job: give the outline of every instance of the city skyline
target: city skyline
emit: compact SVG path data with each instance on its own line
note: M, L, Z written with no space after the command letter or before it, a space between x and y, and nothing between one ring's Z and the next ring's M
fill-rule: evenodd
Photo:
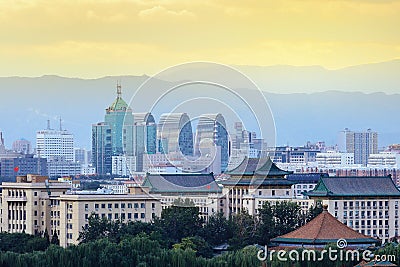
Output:
M399 217L400 187L400 0L253 0L247 1L201 0L0 0L0 122L0 240L0 262L9 266L36 265L117 266L121 265L172 266L267 266L318 265L365 266L376 265L400 266L400 221ZM293 253L308 255L308 260L292 260ZM331 259L331 248L340 253L340 259ZM323 256L329 249L329 260ZM362 253L363 259L353 257Z
M303 139L294 144L287 142L276 143L275 146L302 146L307 144L307 142L317 142L324 141L330 146L340 145L338 134L344 130L350 129L356 131L362 131L371 130L368 126L366 127L353 127L346 125L346 128L338 128L333 132L331 134L332 139L326 140L317 137L312 140L308 139ZM30 142L32 144L35 144L34 137L31 141L28 137L29 133L23 131L20 135L11 137L7 135L7 131L0 129L2 136L5 148L8 149L12 149L14 142L22 140ZM86 141L80 140L76 143L75 147L82 148L90 150L91 146L86 146L81 144L89 143L87 140L90 140L90 136L86 136ZM228 134L234 134L234 127L235 121L230 121L230 124L226 126L228 130ZM41 122L44 125L46 122L48 126L50 121L52 122L61 123L61 118L55 117L50 120L48 119ZM157 125L159 121L164 116L169 114L167 113L163 113L159 116L148 113L153 116ZM42 127L37 129L31 133L32 137L37 131L48 130L57 131L57 129L50 128ZM378 149L381 149L393 144L396 144L396 142L386 142L383 144L379 143ZM191 113L187 112L192 125L196 126L197 124L196 118L192 118ZM68 131L72 134L76 134L74 132L70 131L68 125L63 125L63 131ZM193 127L191 131L194 139L195 138L197 127ZM138 113L131 110L132 114L141 116L146 113ZM252 128L248 128L247 131L252 132L255 130ZM32 150L38 148L34 145L32 145ZM374 127L373 131L377 131ZM193 146L195 143L193 141Z

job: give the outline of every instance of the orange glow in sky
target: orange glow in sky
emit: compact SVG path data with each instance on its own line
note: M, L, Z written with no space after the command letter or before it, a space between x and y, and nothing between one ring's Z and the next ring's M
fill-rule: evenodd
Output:
M190 61L210 61L232 65L251 65L266 66L279 64L296 65L320 65L326 68L335 69L353 65L384 61L400 58L400 1L378 0L291 0L284 1L270 0L251 1L213 0L162 0L156 1L134 0L1 0L0 5L0 76L40 76L46 74L55 74L70 77L97 78L107 75L142 74L153 74L169 66Z

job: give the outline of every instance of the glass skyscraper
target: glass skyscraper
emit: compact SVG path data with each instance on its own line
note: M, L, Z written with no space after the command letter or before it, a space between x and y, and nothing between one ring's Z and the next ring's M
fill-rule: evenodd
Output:
M134 124L132 110L124 100L122 99L121 86L117 84L117 97L115 100L106 110L104 121L96 124L92 124L92 156L93 164L98 174L111 174L112 170L112 156L119 156L125 154L125 149L127 140L124 140L124 131L126 131L126 127Z
M161 115L159 123L157 127L157 138L159 147L158 151L165 154L179 152L186 156L193 156L193 136L191 122L188 115L185 113L169 113Z
M200 142L205 139L209 139L213 141L214 145L221 147L221 170L224 171L228 164L229 158L228 143L229 145L228 138L228 134L224 117L220 114L204 114L199 117L199 121L197 126L196 135L195 151L196 155L200 156Z

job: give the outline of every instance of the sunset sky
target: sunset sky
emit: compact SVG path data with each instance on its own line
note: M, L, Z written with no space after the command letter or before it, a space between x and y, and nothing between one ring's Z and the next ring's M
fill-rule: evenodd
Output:
M348 66L396 59L400 58L400 1L378 0L293 0L284 1L270 0L261 1L165 0L155 1L133 0L36 0L0 0L0 76L40 76L46 74L53 74L70 77L94 78L109 75L131 75L154 74L169 66L190 61L209 61L233 65L252 65L267 66L279 64L296 65L320 65L329 69L336 69Z

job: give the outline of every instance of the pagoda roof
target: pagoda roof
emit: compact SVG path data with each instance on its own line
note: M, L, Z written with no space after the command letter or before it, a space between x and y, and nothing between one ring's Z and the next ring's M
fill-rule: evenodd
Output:
M380 242L379 240L360 233L342 223L330 214L324 206L323 212L306 224L299 228L291 232L273 239L270 241L276 243L290 244L325 245L329 243L336 243L340 239L345 239L348 244L375 244Z
M400 192L389 175L382 177L322 177L316 186L313 190L307 193L308 196L313 197L324 197L347 196L384 196L386 197L391 196L400 197Z
M235 168L231 170L225 172L225 174L228 174L232 176L266 176L270 178L277 177L282 177L289 174L294 173L291 171L285 171L276 166L269 157L265 158L251 158L245 157L241 163Z
M217 193L221 192L221 189L215 181L214 177L212 173L208 174L194 174L190 173L168 174L160 173L162 174L149 174L148 172L142 186L150 187L150 192L155 193Z

